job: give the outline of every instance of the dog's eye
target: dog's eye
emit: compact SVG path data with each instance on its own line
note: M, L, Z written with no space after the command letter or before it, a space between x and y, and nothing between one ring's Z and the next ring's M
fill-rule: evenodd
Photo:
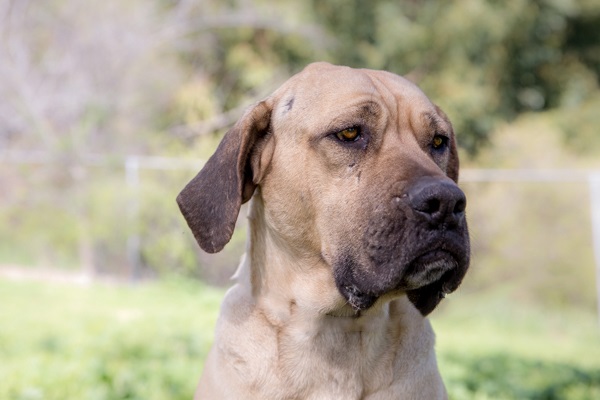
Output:
M357 140L361 137L360 130L358 127L353 127L342 130L336 133L337 138L341 141L348 142L353 142Z
M448 142L448 138L444 136L440 135L436 135L433 139L431 145L434 150L442 150L446 147Z

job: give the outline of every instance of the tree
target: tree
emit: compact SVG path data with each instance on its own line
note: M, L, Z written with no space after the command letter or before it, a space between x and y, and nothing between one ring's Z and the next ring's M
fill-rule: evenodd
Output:
M522 112L551 110L556 108L582 106L593 99L598 90L600 31L600 4L592 1L573 3L540 0L536 1L498 2L494 0L440 1L385 1L363 2L359 0L322 2L314 0L315 16L338 41L330 53L333 60L352 65L386 69L406 75L421 85L430 96L448 112L460 136L460 144L472 154L483 145L497 122L513 119Z

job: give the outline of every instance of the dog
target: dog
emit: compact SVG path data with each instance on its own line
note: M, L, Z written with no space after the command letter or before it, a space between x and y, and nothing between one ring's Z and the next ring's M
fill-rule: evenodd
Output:
M214 337L195 399L316 399L443 399L448 397L435 358L433 331L426 317L446 295L458 288L468 268L470 256L465 195L457 185L459 164L455 136L449 119L416 85L394 73L313 63L287 81L269 97L249 108L223 139L213 156L179 194L176 202L201 248L210 253L219 252L231 238L241 205L249 200L249 234L246 252L235 275L236 284L225 294Z

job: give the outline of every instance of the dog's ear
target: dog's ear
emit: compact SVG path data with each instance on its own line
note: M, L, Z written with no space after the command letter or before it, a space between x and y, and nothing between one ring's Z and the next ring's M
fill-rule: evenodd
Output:
M452 131L452 138L450 142L450 151L446 174L455 182L458 183L459 175L459 159L456 140L456 135Z
M234 230L240 206L251 198L256 186L256 179L253 175L252 167L261 167L262 171L255 171L255 175L263 175L265 166L260 157L251 157L251 153L255 147L265 148L256 144L266 139L269 130L271 107L264 101L249 109L243 116L226 134L216 150L199 173L189 182L177 197L177 202L183 215L201 248L210 253L218 252L229 242Z
M454 182L458 183L459 173L459 160L457 147L456 136L453 130L452 125L444 111L440 109L437 105L434 105L437 113L447 122L450 127L450 152L449 159L446 171L447 176L451 178Z

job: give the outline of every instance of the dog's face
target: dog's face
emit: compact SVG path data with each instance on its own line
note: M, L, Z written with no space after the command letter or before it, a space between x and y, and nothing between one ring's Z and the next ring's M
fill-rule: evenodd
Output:
M184 190L178 199L181 209L201 246L209 251L219 251L229 239L232 230L231 213L237 216L240 202L247 201L258 185L265 207L265 218L270 230L298 256L309 255L319 257L329 265L340 293L355 310L368 309L380 296L404 292L424 315L433 310L443 296L457 288L466 272L469 262L469 237L464 213L466 202L464 195L455 183L458 173L458 160L453 130L446 116L412 83L394 74L379 71L359 70L319 63L310 66L287 82L267 100L254 108L229 132L216 153L203 170ZM224 180L234 182L218 194L215 182ZM226 199L237 197L237 203L232 205Z

